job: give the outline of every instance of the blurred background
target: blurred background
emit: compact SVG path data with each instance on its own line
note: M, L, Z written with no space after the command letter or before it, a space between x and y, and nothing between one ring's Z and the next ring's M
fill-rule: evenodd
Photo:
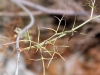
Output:
M80 28L76 30L72 37L72 33L69 33L65 36L57 40L55 43L56 48L57 52L54 56L54 58L51 62L48 68L47 67L49 60L44 60L45 66L45 68L43 68L42 60L38 61L30 60L31 59L36 59L41 57L41 54L39 50L35 49L31 49L27 51L22 51L21 54L19 68L19 75L43 75L43 69L45 69L45 75L100 75L100 18L93 20L88 23ZM36 4L33 8L26 6L34 16L35 20L34 26L30 29L28 30L32 41L33 41L37 42L38 34L38 27L39 25L40 33L40 42L41 42L47 39L55 33L51 30L45 28L57 29L59 22L57 18L61 19L63 15L64 16L62 21L61 21L59 30L57 31L59 32L63 31L63 30L65 26L65 31L73 29L72 28L75 21L75 27L82 23L88 19L89 19L91 11L91 1L94 1L92 0L26 0L32 3ZM18 28L23 29L30 21L30 19L27 13L23 11L20 7L13 3L9 0L0 0L0 75L13 75L15 74L16 64L17 59L16 56L15 41L16 41ZM99 15L100 13L100 0L96 0L95 6L94 8L94 12L93 16ZM28 42L20 42L20 46L21 48L25 48L29 46L31 44ZM45 58L51 58L51 57L48 53L44 52L45 53L42 53ZM45 46L48 50L52 50L54 48L49 44ZM39 5L39 6L47 9L47 11L43 11L41 8L37 10L37 5ZM27 36L24 36L20 39L27 39ZM61 58L64 57L65 61ZM70 46L68 47L62 47L64 46ZM17 32L16 30L17 27Z

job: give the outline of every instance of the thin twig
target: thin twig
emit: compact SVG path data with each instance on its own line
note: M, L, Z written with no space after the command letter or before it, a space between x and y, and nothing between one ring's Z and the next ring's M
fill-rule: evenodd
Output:
M19 16L24 17L25 16L29 16L27 13L23 12L0 12L0 18L1 16L5 17L3 16L12 17ZM31 11L32 15L39 15L44 14L42 11Z
M33 8L33 9L37 9L39 11L32 11L30 12L34 15L48 14L53 14L64 15L62 14L69 16L76 16L74 15L82 16L86 16L81 20L86 21L86 19L90 18L90 15L89 17L90 13L86 12L88 11L81 12L77 12L77 15L76 12L73 10L68 10L66 11L68 12L64 12L67 10L55 9L52 9L44 7L40 5L36 4L32 2L30 2L26 0L17 0L17 1L22 3L23 4ZM11 17L16 16L29 16L24 12L14 12L16 13L10 12L0 12L0 16L7 16ZM92 1L92 6L94 7L91 8L91 17L97 16L98 15L94 14L93 13L94 8L95 0L94 1L90 0ZM93 20L93 22L95 22L100 23L100 19L97 19ZM84 20L84 18L85 18L85 19Z
M50 13L47 13L39 10L37 11L31 11L32 14L35 15L50 14L54 14L57 15L55 14L62 15L65 13L65 10L58 9L60 10L56 9L50 9L51 11L54 10L56 12L52 13L54 12ZM8 16L9 17L20 16L25 17L23 16L27 16L29 15L24 12L0 12L0 16ZM65 15L69 16L73 16L76 15L76 14L77 13L71 10L68 10ZM81 13L80 11L77 15L81 16L86 16L86 13ZM63 13L58 12L61 11Z
M99 15L93 14L94 7L92 9L91 13L91 17L90 17L90 13L86 12L88 11L80 12L76 12L73 10L67 10L69 11L58 9L50 9L34 3L32 2L27 1L29 0L16 0L18 1L25 5L33 8L34 9L36 9L42 11L43 13L50 14L54 14L58 15L56 14L61 15L63 15L76 16L74 15L79 16L85 16L85 19L82 20L86 21L86 19L93 17L97 16ZM91 20L94 22L100 23L100 19L98 18ZM92 4L94 4L91 6L94 6L95 3L95 0L94 0ZM66 12L65 13L65 11L66 11Z
M90 18L94 17L93 16L94 9L95 1L95 0L92 1L92 0L91 1L92 5L91 10L91 14Z
M19 33L17 38L16 41L16 48L18 52L17 55L17 63L16 68L15 75L18 75L19 64L20 52L19 42L20 38L25 31L26 31L33 26L34 22L34 18L30 11L18 1L14 0L11 0L11 1L19 6L26 12L27 12L27 13L29 16L31 20L29 24Z
M68 10L69 11L65 12L67 10L56 9L50 9L37 4L33 3L34 2L30 2L27 0L16 0L20 2L21 2L21 3L33 8L41 11L48 14L53 14L64 15L62 14L69 15L81 15L79 16L84 15L88 15L88 13L84 11L85 12L79 12L76 14L77 13L73 10Z

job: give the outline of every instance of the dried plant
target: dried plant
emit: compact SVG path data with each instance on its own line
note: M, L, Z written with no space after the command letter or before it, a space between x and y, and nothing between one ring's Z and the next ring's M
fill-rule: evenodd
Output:
M16 41L12 43L16 43L16 49L18 53L17 54L17 58L18 56L17 61L16 70L15 75L18 75L18 70L19 66L18 68L19 65L20 53L25 50L34 49L34 48L38 50L35 52L39 51L41 55L40 54L41 58L39 59L30 59L36 61L40 61L41 59L43 66L43 75L45 75L45 62L43 61L48 60L49 62L47 67L49 67L50 64L54 58L55 53L56 54L60 56L63 60L65 60L61 55L61 54L57 52L57 49L55 43L57 40L63 37L69 33L72 33L72 36L75 34L73 33L78 31L76 30L80 28L92 20L100 17L100 15L98 15L94 17L93 18L93 13L95 5L95 0L90 0L88 4L91 8L91 13L90 18L81 24L75 27L75 20L73 26L71 30L67 30L66 32L65 28L66 24L64 27L62 31L60 32L58 32L58 31L60 27L61 22L63 19L64 15L66 15L66 11L65 13L62 17L61 19L60 19L56 17L59 21L59 22L58 26L56 30L51 28L46 28L44 29L48 29L55 32L54 33L52 36L45 40L41 42L40 41L40 30L38 26L38 39L37 37L38 41L36 42L31 40L31 36L29 34L28 29L30 29L34 24L34 18L33 14L23 5L26 5L33 8L35 7L35 9L36 9L47 12L47 13L51 13L55 11L48 11L48 9L38 6L36 8L33 3L33 6L32 3L26 0L20 0L22 1L18 0L9 0L12 2L16 4L20 7L29 15L30 19L30 23L24 28L20 31L19 30L18 35ZM24 48L20 48L19 42L20 43L22 41L29 41L30 43L29 47ZM26 40L22 39L24 40L20 40L21 36L23 36L23 35L26 31L28 39ZM47 58L43 57L43 52L44 52L48 53L51 57L52 58ZM48 50L45 46L45 45L49 45L48 44L52 46L52 50ZM63 47L70 47L68 46L60 46ZM31 44L33 43L34 45Z

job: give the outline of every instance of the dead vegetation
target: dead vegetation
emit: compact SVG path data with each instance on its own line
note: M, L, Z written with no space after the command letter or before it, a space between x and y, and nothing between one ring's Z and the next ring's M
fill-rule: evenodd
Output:
M74 31L74 35L72 37L72 33L69 33L65 36L59 39L55 42L55 46L59 54L55 53L51 63L50 64L48 68L47 68L49 60L44 60L45 66L45 75L100 75L100 54L99 56L100 50L100 19L96 19L92 21L91 21L84 26L80 28L75 32ZM56 29L57 28L59 21L53 16L60 18L64 15L63 19L65 19L59 24L61 25L58 31L59 32L61 32L64 28L65 25L65 30L70 30L73 26L74 20L75 22L75 27L87 20L89 18L91 9L90 11L88 7L89 6L83 6L86 2L82 0L51 0L30 0L30 1L39 5L40 6L42 6L47 9L45 11L38 9L37 10L34 6L34 9L28 7L32 12L33 15L35 15L35 23L33 27L29 30L29 33L32 38L31 40L35 42L37 42L38 40L38 26L40 29L40 39L39 41L42 42L47 39L54 34L54 32L50 30L49 30L45 28L49 28ZM3 54L5 58L9 57L11 58L8 54L9 50L15 51L15 53L13 53L13 57L16 53L15 48L13 44L7 44L9 43L15 42L17 37L17 33L14 30L17 28L15 27L23 28L30 21L27 14L20 9L21 8L13 4L8 1L4 1L2 0L0 6L0 16L4 18L2 19L3 23L1 21L0 23L3 28L2 35L6 37L0 39L4 40L6 41L1 41L2 44L6 44L1 48L0 49L1 54L0 55ZM43 75L43 65L41 61L35 61L31 59L38 59L42 56L41 55L40 51L35 48L34 49L30 48L28 49L30 50L22 51L21 54L25 61L25 64L26 68L39 75ZM29 46L30 46L30 42L25 42L21 41L20 44L21 49L25 48ZM98 0L96 0L97 8L97 12L94 13L94 16L98 14L100 8L98 4L100 1ZM43 46L46 47L47 50L52 50L53 48L54 47L50 44L47 44ZM48 53L44 52L45 53L42 53L45 58L50 58L50 56ZM66 60L67 61L62 60L61 56ZM70 46L68 47L60 47L62 46ZM2 63L7 61L4 61L0 60ZM0 70L2 66L0 64ZM11 46L11 48L9 49L9 46ZM76 17L76 22L75 19L75 15ZM50 13L47 12L51 11L50 12ZM34 45L34 43L31 44ZM21 75L20 72L19 75ZM22 37L21 40L23 39Z

